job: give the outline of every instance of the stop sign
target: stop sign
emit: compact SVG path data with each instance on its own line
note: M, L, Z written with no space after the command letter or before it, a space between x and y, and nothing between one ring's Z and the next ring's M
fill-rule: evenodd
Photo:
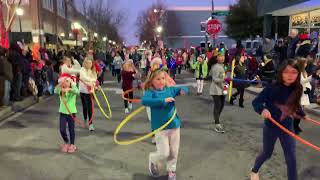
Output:
M207 31L209 35L214 35L218 34L221 30L222 28L222 24L216 19L210 19L212 20L208 20L207 25Z

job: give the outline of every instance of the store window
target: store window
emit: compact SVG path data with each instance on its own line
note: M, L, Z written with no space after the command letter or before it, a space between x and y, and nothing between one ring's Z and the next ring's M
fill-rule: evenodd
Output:
M65 0L57 0L57 5L58 9L57 7L58 11L58 15L64 17L65 19L66 15Z
M53 10L53 0L42 0L42 7L48 10L54 11Z

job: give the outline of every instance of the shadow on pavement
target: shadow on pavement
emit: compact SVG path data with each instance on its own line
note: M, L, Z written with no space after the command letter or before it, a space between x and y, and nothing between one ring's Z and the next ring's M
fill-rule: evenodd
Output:
M0 129L8 129L6 128L21 129L26 128L27 126L18 121L14 120L10 121L8 121L0 127Z
M152 177L144 174L134 174L132 180L167 180L168 177L166 176L162 176L155 178Z
M311 166L307 168L306 168L300 173L299 178L300 179L310 180L314 180L319 179L320 175L319 166Z

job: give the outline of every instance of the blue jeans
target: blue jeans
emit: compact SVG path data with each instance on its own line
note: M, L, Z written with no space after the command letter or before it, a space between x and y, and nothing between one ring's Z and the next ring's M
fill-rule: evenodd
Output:
M54 81L50 82L49 81L49 85L47 89L50 95L53 95L54 93Z
M279 138L284 154L287 167L288 180L297 180L297 176L296 155L296 143L294 139L289 135L284 132L278 128L273 128L265 126L264 125L263 132L263 149L256 159L255 164L252 170L252 172L257 173L265 161L271 158L274 148L276 142L278 138ZM293 130L293 124L291 124L290 128L288 128L291 132L295 132Z
M5 80L4 87L4 91L3 104L4 106L8 106L10 102L10 96L11 86L11 82L7 80Z

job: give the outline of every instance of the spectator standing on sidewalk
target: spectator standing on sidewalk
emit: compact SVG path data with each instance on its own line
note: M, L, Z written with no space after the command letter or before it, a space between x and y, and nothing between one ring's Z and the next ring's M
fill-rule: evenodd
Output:
M288 46L287 54L287 58L294 58L295 56L295 54L298 42L299 42L299 39L298 34L299 34L297 29L292 29L290 33L290 37L291 39Z
M5 105L3 106L7 106L9 105L10 97L11 83L13 79L12 65L11 64L8 60L6 56L6 49L5 49L1 47L0 50L0 106Z
M22 74L23 66L23 62L21 56L21 50L17 43L13 43L10 45L8 59L12 66L13 72L13 80L11 86L11 99L14 101L21 101L22 99L21 94L22 80L23 76Z

